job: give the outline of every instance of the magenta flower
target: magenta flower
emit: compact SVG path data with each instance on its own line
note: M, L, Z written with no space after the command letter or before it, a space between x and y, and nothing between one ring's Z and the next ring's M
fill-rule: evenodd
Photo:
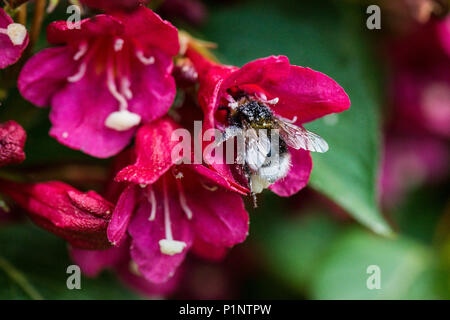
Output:
M101 15L81 21L81 29L70 29L65 21L58 21L51 24L47 31L48 41L58 47L45 49L30 59L22 70L18 81L19 90L25 98L39 106L51 105L50 119L53 125L49 134L63 144L97 157L108 157L118 153L127 145L140 123L147 123L164 115L171 105L175 95L175 84L171 75L172 67L172 57L178 53L179 47L177 31L169 22L164 21L149 9L142 7L132 13L117 13L113 15Z
M13 121L8 121L8 122L0 124L0 166L19 163L25 160L25 154L23 150L24 148L26 137L26 133L20 125Z
M139 5L144 4L149 1L145 0L81 0L81 2L91 7L99 9L112 10L120 10L131 11L137 9Z
M71 244L76 247L87 249L102 249L111 247L106 235L106 229L110 220L112 211L114 206L109 202L93 191L83 193L64 183L56 181L30 184L24 183L17 183L5 180L0 180L0 191L9 196L20 206L28 212L31 219L39 226L65 239Z
M152 283L146 280L139 272L136 265L130 258L129 245L128 241L124 241L122 245L118 247L114 247L104 250L86 250L70 247L70 254L75 263L79 266L84 274L90 277L97 277L103 269L110 269L114 271L122 282L126 285L146 296L157 296L166 295L174 291L178 284L179 280L179 276L173 277L164 283L158 284Z
M0 69L6 68L8 66L18 61L27 45L28 45L29 39L26 29L22 24L14 23L10 16L0 7Z
M393 109L391 125L401 130L429 132L447 139L450 138L450 83L450 53L448 46L450 35L450 17L440 22L432 22L412 32L403 38L397 39L390 48L391 61L393 70L392 89Z
M171 152L177 142L171 141L171 135L179 126L167 117L142 127L137 134L135 151L137 158L136 163L125 168L117 174L116 181L128 182L117 203L108 231L108 239L117 246L125 239L127 232L131 239L131 257L136 263L141 274L150 282L161 283L169 279L183 260L196 239L209 244L210 250L221 252L223 247L230 247L245 240L248 232L248 216L239 193L242 193L217 173L201 165L173 165L178 159L171 159Z
M391 87L392 103L386 127L384 158L382 169L380 176L381 200L386 207L392 207L398 204L408 192L422 185L437 182L448 176L450 154L448 150L448 140L450 136L450 53L448 45L450 36L450 18L437 22L432 20L427 24L419 27L401 38L396 39L389 48L392 71Z
M302 124L332 113L341 112L349 108L350 101L346 93L334 80L319 72L306 68L290 65L288 58L284 56L273 56L253 61L240 68L229 66L218 65L208 61L190 48L186 54L193 62L198 71L200 83L199 100L205 115L206 128L217 128L228 134L227 130L230 126L229 114L236 111L244 104L264 109L263 113L267 115L267 119L263 119L260 114L247 114L245 118L252 118L264 126L270 121L279 123L294 136L312 138L316 140L298 140L294 137L280 135L287 143L288 152L287 161L281 161L279 171L283 173L281 177L272 180L263 176L261 166L258 170L258 176L252 175L249 183L253 192L257 193L269 186L271 190L281 196L289 196L297 192L307 184L312 168L312 162L309 151L326 151L328 146L321 138L303 129ZM228 171L221 166L221 175L230 175Z
M423 134L419 134L412 132L402 134L390 132L386 138L384 149L384 156L380 178L381 196L383 203L386 207L392 207L400 202L407 192L424 184L436 183L440 181L448 175L450 159L450 154L447 142L437 139L431 135Z

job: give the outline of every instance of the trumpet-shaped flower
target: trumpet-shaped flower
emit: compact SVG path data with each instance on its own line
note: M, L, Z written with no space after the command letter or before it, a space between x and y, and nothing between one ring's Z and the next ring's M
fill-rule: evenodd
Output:
M196 243L209 243L209 256L214 256L225 247L230 247L245 240L248 232L248 216L238 190L216 172L201 165L175 165L176 159L172 159L171 152L176 143L171 138L178 125L167 117L142 127L137 134L135 151L137 158L135 164L126 167L117 174L116 181L128 182L117 203L108 231L109 240L118 246L125 238L127 233L131 238L131 257L136 263L141 274L149 281L159 283L167 281L184 259L187 252Z
M163 116L171 105L175 95L175 84L171 75L172 67L172 57L177 54L179 49L177 29L144 6L131 13L116 12L112 15L100 15L81 21L79 29L72 28L64 20L51 23L47 31L48 41L57 47L45 49L30 59L21 71L18 84L20 91L24 97L38 106L51 106L50 119L53 125L49 134L63 144L97 157L108 157L118 153L129 143L139 124L149 122Z

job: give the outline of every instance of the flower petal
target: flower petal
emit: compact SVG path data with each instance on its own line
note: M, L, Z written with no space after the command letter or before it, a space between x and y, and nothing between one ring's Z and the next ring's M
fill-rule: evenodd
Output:
M247 195L249 191L248 189L242 186L236 182L230 173L225 175L221 175L222 171L211 170L205 166L201 165L196 165L194 164L189 166L189 168L194 170L197 173L208 179L216 185L222 186L226 189L239 193L243 195ZM214 169L222 167L218 166Z
M248 214L245 209L244 203L240 195L236 194L218 186L211 186L197 178L196 180L186 175L184 179L183 187L185 192L187 204L193 213L192 223L197 237L205 242L209 243L217 247L230 247L236 244L244 241L247 236L249 219Z
M109 15L96 15L95 17L81 20L80 23L80 28L74 28L67 23L67 21L55 21L50 24L47 29L47 39L50 44L61 44L76 43L92 37L120 35L124 33L124 26L119 20Z
M77 82L73 83L69 83L55 94L51 102L52 108L50 115L50 119L53 125L49 135L54 137L61 143L74 149L79 150L96 157L105 158L117 154L128 144L136 129L132 128L126 131L118 131L105 127L105 120L110 114L118 109L118 102L113 97L107 89L105 75L103 74L98 75L93 71L89 71Z
M70 247L69 253L71 257L77 265L81 268L82 272L88 276L93 277L97 276L103 269L116 266L122 259L127 259L128 255L128 246L125 244L120 247L115 247L104 250L86 250Z
M147 0L81 0L81 2L93 8L108 10L124 10L129 11L134 10L141 4L147 2Z
M302 149L298 150L293 149L289 147L289 151L291 155L291 167L286 177L278 181L269 187L269 189L278 195L284 197L288 197L296 193L306 186L309 179L312 168L312 161L311 157L310 152Z
M169 22L164 20L158 15L150 9L141 6L139 9L131 13L115 12L114 16L118 18L126 27L126 35L132 38L141 45L141 46L145 53L153 48L157 48L170 56L178 55L179 49L178 30Z
M66 47L58 47L45 49L32 57L28 61L22 69L18 81L18 88L23 97L30 101L37 106L49 106L54 93L63 88L67 83L67 78L77 72L77 66L73 60L73 53L71 49Z
M157 50L152 50L149 55L155 57L155 63L150 65L146 66L136 59L131 62L131 75L130 80L133 97L129 102L129 110L141 116L144 122L150 122L165 115L171 106L175 97L176 87L174 79L170 74L172 71L173 65L171 56L164 54Z
M192 252L196 255L204 259L207 259L213 261L219 261L223 260L226 256L228 252L228 248L224 247L217 247L203 241L203 240L196 238L192 247Z
M181 278L180 273L181 272L177 272L174 277L163 283L153 283L147 280L141 275L137 274L130 266L130 265L133 262L123 263L117 268L118 275L121 281L123 281L126 285L148 297L161 298L162 295L166 295L171 293L176 290Z
M282 81L276 82L263 82L259 84L266 92L269 99L277 97L279 101L276 105L272 107L275 113L283 117L291 119L297 116L299 124L311 121L331 113L342 112L350 107L350 101L344 90L332 79L324 74L311 69L297 66L291 66L288 77Z
M192 234L188 223L178 204L177 194L174 192L169 194L169 207L172 232L174 240L186 242L186 246L181 253L173 255L168 255L161 253L159 241L166 238L164 219L164 210L163 201L158 201L157 206L156 216L153 221L149 221L151 206L148 201L142 201L131 222L128 231L132 238L131 253L132 258L137 264L139 270L146 279L152 282L159 283L165 282L174 275L175 271L185 258L186 253L192 244ZM161 193L157 193L157 199L163 199Z
M107 232L108 238L110 242L114 245L120 244L126 234L127 229L132 216L137 204L138 198L139 187L134 185L128 185L125 189L120 196L118 200L108 227Z
M18 61L22 54L22 53L27 46L29 41L28 33L25 39L21 45L14 45L8 35L0 33L0 69L6 68L8 66ZM6 28L10 24L14 22L6 13L1 7L0 9L0 28Z
M148 124L139 129L136 138L136 152L137 160L135 164L126 167L119 172L114 180L119 181L125 181L140 184L151 184L158 180L173 164L173 160L171 155L173 147L179 142L171 140L172 133L179 128L177 124L169 118L166 117Z
M225 90L231 87L251 84L260 86L262 87L266 85L275 85L284 81L288 76L290 72L290 66L288 58L284 56L270 56L268 57L259 59L249 62L234 72L228 77L226 79L223 84L223 89Z

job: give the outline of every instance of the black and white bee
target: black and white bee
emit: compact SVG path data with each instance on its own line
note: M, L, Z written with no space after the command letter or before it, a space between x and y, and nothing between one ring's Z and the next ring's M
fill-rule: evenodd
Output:
M219 108L227 111L226 126L219 143L235 137L241 137L244 144L243 152L238 151L236 163L241 164L241 170L248 182L249 188L255 200L255 194L259 193L272 184L286 176L290 168L291 158L288 147L322 153L328 151L328 145L326 141L316 134L294 124L296 119L290 120L275 116L269 105L278 103L278 99L268 100L264 95L258 96L252 96L244 95L236 99L229 95L228 97L229 105Z

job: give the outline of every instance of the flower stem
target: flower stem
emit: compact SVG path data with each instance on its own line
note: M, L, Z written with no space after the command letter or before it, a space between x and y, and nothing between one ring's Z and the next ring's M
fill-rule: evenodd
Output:
M25 26L26 26L27 20L27 5L25 2L23 5L18 8L17 18L17 22Z
M42 24L44 17L46 5L46 0L35 0L34 14L32 23L30 31L30 43L28 48L28 52L32 52L33 48L36 43L40 33L42 26Z
M31 299L36 300L43 300L43 298L39 292L30 284L23 274L19 271L12 265L6 260L0 256L0 269L3 269L6 274L28 295Z
M14 9L29 1L30 0L10 0L8 1L9 7L12 7L10 8Z

